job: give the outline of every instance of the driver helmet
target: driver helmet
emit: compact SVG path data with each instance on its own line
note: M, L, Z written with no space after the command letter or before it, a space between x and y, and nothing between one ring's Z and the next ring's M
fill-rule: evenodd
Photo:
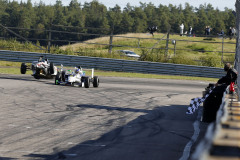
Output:
M42 62L43 60L43 56L40 56L38 62Z
M229 71L227 70L231 69L231 64L230 63L226 63L224 66L224 71Z
M80 73L81 70L78 68L75 70L75 73Z

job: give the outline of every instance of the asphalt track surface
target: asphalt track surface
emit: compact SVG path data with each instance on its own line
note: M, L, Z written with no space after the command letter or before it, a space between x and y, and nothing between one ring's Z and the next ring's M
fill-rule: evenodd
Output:
M85 88L54 85L54 80L44 79L36 80L29 75L8 75L0 74L0 156L0 160L25 159L34 159L49 160L60 159L83 160L176 160L181 158L184 152L191 155L197 144L201 139L206 131L207 124L200 122L199 128L200 132L197 136L196 142L191 139L195 132L193 123L200 120L198 115L201 114L202 106L197 112L192 115L185 115L191 98L201 97L204 89L209 82L178 80L171 80L128 78L100 77L100 84L99 88ZM186 150L186 144L192 143L191 147ZM183 159L189 158L186 155Z

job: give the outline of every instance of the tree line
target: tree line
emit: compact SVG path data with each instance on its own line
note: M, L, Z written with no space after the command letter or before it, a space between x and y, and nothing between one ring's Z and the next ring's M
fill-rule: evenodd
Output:
M82 4L76 0L71 0L68 6L64 6L61 0L56 0L55 5L47 5L41 1L38 3L34 4L29 0L26 2L20 2L5 0L0 0L0 24L9 27L17 27L11 29L25 38L48 39L49 35L46 30L52 30L63 31L54 33L51 36L57 40L68 39L81 41L96 37L97 34L112 34L137 33L146 33L149 26L157 26L157 32L166 33L170 27L171 28L170 32L175 33L179 33L179 25L184 24L185 31L191 26L195 34L204 34L206 25L211 27L211 34L217 34L224 30L226 34L230 27L235 27L235 16L233 10L226 8L223 12L209 4L203 4L198 7L194 7L187 3L178 6L170 4L168 6L162 5L156 6L151 3L144 3L140 2L138 6L131 6L129 2L123 9L119 5L115 5L113 8L109 8L95 0L89 3L86 2ZM0 37L12 36L13 35L1 27L0 30ZM82 34L65 34L70 32L77 33L82 33ZM86 33L91 35L82 35Z

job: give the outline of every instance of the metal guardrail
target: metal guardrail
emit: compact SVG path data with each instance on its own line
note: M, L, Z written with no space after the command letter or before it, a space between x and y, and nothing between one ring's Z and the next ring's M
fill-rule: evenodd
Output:
M240 107L239 109L240 103L237 99L237 95L235 93L234 95L230 94L224 94L222 101L222 103L217 113L216 120L216 122L211 123L208 127L207 133L206 133L205 137L197 147L191 158L191 160L215 160L219 159L224 160L235 160L240 159L240 151L239 153L240 145L239 139L240 137L240 128L239 119Z
M227 88L223 95L222 102L217 112L216 117L216 121L209 124L207 131L204 138L201 141L198 145L196 149L191 158L191 160L208 160L209 158L210 153L213 142L216 136L219 131L219 128L221 128L221 122L226 119L227 114L226 113L226 109L229 104L229 100L226 97L226 91L230 89L228 88Z
M68 55L56 54L40 53L30 52L12 51L0 50L0 60L8 61L21 62L25 62L30 63L34 61L38 60L39 56L45 56L52 62L56 65L73 66L80 66L84 68L94 68L98 70L111 71L132 72L137 73L158 74L175 75L188 76L201 77L218 78L223 77L224 73L223 69L219 68L188 65L173 64L167 63L162 63L142 61L126 60L103 58L94 57L78 56Z

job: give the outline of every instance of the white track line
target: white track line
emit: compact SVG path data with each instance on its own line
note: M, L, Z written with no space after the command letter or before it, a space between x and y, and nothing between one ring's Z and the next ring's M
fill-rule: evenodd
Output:
M200 132L200 128L199 127L200 123L199 120L202 114L202 111L200 110L199 109L197 119L193 124L194 129L194 133L192 137L191 138L191 139L187 144L184 149L183 154L181 158L178 160L187 160L189 158L192 145L195 143L198 137Z

